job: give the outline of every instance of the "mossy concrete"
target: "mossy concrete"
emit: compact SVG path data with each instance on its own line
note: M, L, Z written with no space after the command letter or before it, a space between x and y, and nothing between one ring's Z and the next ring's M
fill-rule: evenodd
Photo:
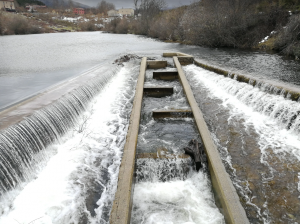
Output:
M212 183L213 190L215 195L216 202L221 211L225 218L226 223L235 224L248 224L249 222L244 209L240 203L239 198L235 189L226 171L219 154L213 141L205 121L201 112L195 99L192 91L179 62L178 58L174 56L173 59L176 67L178 71L180 81L182 84L185 93L192 110L197 127L203 142L204 147L208 158L208 162Z
M139 76L136 88L135 99L134 97L133 107L130 119L130 123L126 139L122 160L119 171L117 190L115 196L110 217L110 224L125 224L130 223L131 214L132 206L132 196L133 198L132 186L134 183L134 174L135 166L136 148L140 122L142 103L144 82L145 78L145 74L147 66L147 59L148 58L144 57L141 63Z

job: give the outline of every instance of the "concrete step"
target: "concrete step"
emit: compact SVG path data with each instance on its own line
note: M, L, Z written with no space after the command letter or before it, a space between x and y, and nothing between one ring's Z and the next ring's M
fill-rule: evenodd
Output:
M169 118L189 118L193 117L193 114L191 110L181 109L173 109L171 110L156 110L152 111L152 115L154 119Z
M174 92L173 87L144 87L144 96L150 97L154 97L159 98L167 96L171 96L173 93Z
M149 61L148 59L147 64L147 69L158 69L167 67L167 61Z
M161 80L170 81L178 79L178 72L176 71L167 71L163 72L153 72L153 79Z

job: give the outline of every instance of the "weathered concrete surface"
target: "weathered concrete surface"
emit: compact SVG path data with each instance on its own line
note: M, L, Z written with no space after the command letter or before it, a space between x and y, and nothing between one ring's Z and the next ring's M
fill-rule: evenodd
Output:
M173 109L175 110L156 110L152 111L152 115L154 119L167 118L180 118L193 117L193 114L191 110L177 109Z
M153 72L153 79L160 80L168 81L172 81L178 79L178 72L176 71L166 71L164 72Z
M179 74L179 78L182 84L187 98L193 112L194 117L195 121L203 142L208 159L209 169L211 176L212 183L213 189L215 196L216 202L225 218L226 223L243 224L248 224L249 222L244 209L241 205L239 198L233 185L229 177L221 160L220 156L212 139L209 131L207 127L206 123L195 99L189 84L182 69L177 57L173 57L174 63L177 68Z
M167 61L147 61L147 68L150 69L158 69L167 67Z
M186 65L193 64L194 62L194 57L191 55L186 54L179 52L170 53L172 52L168 53L163 53L163 57L172 57L176 56L178 59L181 65Z
M182 57L191 57L193 56L184 53L178 52L166 52L168 53L163 53L163 57L175 57L173 56Z
M144 87L144 96L151 97L156 97L158 98L167 96L171 96L173 93L174 92L173 87Z
M135 165L136 148L138 135L141 112L143 93L143 89L145 76L145 72L147 67L147 59L148 58L144 57L141 63L140 72L136 88L135 99L134 97L133 107L130 119L130 123L128 131L122 160L119 171L118 182L117 190L115 196L110 217L110 224L125 224L130 223L132 204L132 198L133 194L132 189Z

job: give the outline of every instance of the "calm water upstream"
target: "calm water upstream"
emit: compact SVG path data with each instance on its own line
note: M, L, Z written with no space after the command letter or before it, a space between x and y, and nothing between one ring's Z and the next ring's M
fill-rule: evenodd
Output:
M55 224L80 223L107 223L118 177L118 169L122 156L140 61L137 57L122 65L114 64L115 59L126 54L133 54L161 60L163 52L179 51L194 55L197 59L228 70L273 83L300 88L300 63L277 55L261 52L224 49L209 49L162 42L134 35L117 35L98 32L84 32L0 37L0 110L67 80L85 73L98 75L55 103L39 111L19 124L0 133L0 223L51 223ZM184 67L199 106L202 110L225 166L236 188L251 223L300 223L300 103L291 101L279 95L272 95L250 85L206 71L193 65ZM182 165L190 166L190 161L183 161L177 158L166 163L140 157L137 161L141 177L136 184L132 221L134 223L224 223L222 216L215 207L208 176L205 172L181 171ZM178 155L183 153L182 149L192 137L199 138L192 119L154 121L151 116L152 109L189 108L178 82L167 83L175 87L175 95L160 99L144 98L143 112L138 143L138 153L156 153L158 149L167 149L169 154ZM151 81L151 72L147 72L146 85L164 84ZM171 169L172 175L162 178ZM173 60L167 59L171 66Z

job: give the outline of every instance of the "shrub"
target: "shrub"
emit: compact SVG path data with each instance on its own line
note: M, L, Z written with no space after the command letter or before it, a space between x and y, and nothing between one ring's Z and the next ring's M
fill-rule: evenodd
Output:
M11 34L28 34L29 32L29 25L28 20L24 17L17 16L13 16L10 21L10 23L8 29Z
M12 35L17 34L15 35L24 34L35 34L40 33L44 31L42 28L40 28L36 21L31 21L25 17L21 15L8 13L4 13L0 16L3 18L0 18L1 24L0 32L5 35Z
M285 27L281 28L276 39L275 44L275 49L282 51L282 53L289 55L294 55L299 58L300 56L300 25L299 27L300 21L300 15L295 15L291 17L289 21Z
M4 34L3 33L4 28L3 23L3 18L4 18L1 11L0 12L0 35Z
M93 21L89 21L87 22L83 22L79 23L79 28L80 26L81 31L96 31L97 29L97 28L94 23L96 22Z
M116 26L115 31L116 33L121 34L125 34L129 33L129 23L130 23L127 19L123 19L119 21Z

